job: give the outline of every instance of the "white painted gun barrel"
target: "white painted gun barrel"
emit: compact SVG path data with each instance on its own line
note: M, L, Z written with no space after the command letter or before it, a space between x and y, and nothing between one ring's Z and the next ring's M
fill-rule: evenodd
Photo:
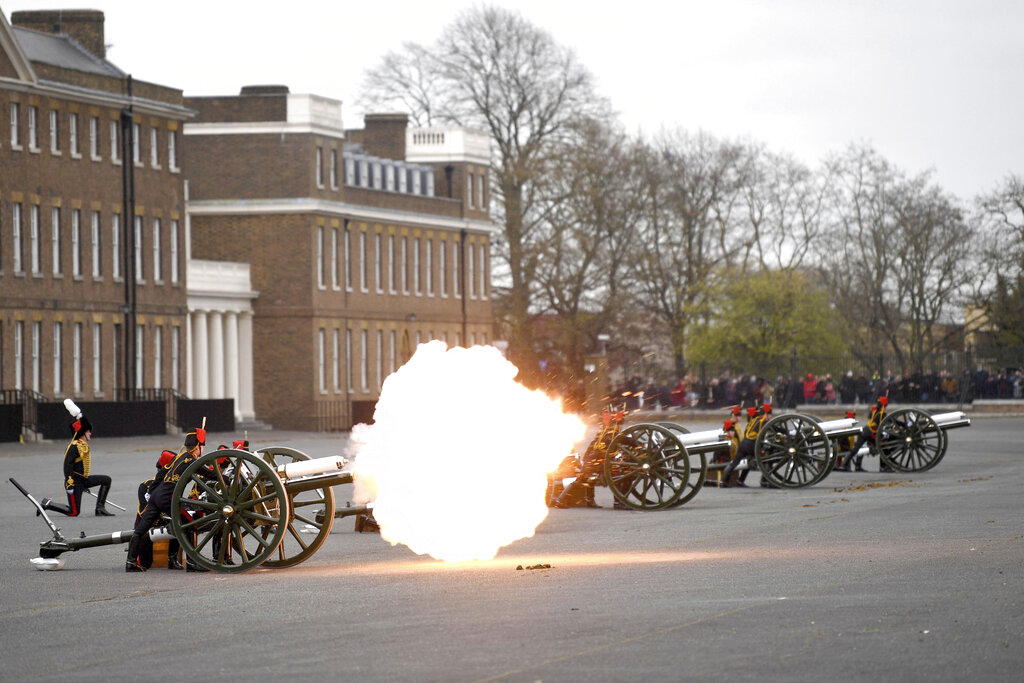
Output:
M341 456L330 456L321 458L291 462L277 467L277 473L284 481L308 476L332 473L342 470L347 463L346 459Z
M971 422L964 412L958 411L951 411L953 412L942 413L931 415L932 419L940 429L945 430L962 427L970 426Z
M684 447L688 453L693 454L704 453L721 450L726 450L730 447L727 435L722 430L709 430L707 431L697 432L682 434L675 434L676 437Z
M840 438L857 434L860 430L857 420L852 418L844 418L836 420L824 421L817 424L825 433L830 438Z

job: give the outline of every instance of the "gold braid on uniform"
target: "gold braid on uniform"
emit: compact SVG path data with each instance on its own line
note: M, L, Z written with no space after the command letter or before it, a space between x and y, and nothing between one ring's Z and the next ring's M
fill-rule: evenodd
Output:
M80 457L75 459L74 463L83 462L83 471L80 475L83 479L89 477L91 468L91 454L87 442L81 439L74 439L69 445L65 453L66 458L68 449L69 451L72 445L76 446ZM74 486L73 478L76 472L72 471L67 480L65 488Z

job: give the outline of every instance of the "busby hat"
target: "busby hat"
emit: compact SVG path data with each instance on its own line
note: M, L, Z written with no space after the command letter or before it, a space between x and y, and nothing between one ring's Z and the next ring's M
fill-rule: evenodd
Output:
M196 428L195 431L187 433L184 441L184 445L187 450L192 450L201 445L205 445L206 441L206 430L202 428Z
M69 425L74 438L78 438L79 435L87 431L92 431L92 426L87 417L85 417L82 411L69 397L64 400L64 405L73 419Z

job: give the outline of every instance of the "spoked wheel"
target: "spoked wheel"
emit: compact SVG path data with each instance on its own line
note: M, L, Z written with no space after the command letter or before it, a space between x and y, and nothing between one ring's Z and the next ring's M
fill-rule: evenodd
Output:
M290 513L286 535L272 556L262 564L266 568L281 568L293 566L302 562L315 553L323 545L330 533L334 522L335 502L332 486L324 487L296 492L288 491ZM275 446L261 449L257 453L273 468L296 461L309 460L310 456L291 448Z
M669 506L678 507L689 501L701 490L707 477L708 465L705 453L691 453L683 447L689 466L689 475L685 483L685 489L681 497ZM668 422L660 422L656 425L663 427L676 434L690 434L689 430L679 424Z
M901 472L920 472L933 468L946 453L948 438L944 430L940 429L930 415L918 409L908 408L895 411L884 417L879 427L876 444L881 460L895 470Z
M653 424L637 424L629 427L618 434L609 445L604 462L605 478L616 500L625 505L640 510L654 510L666 507L674 503L684 494L690 473L689 462L682 445L670 429Z
M833 455L830 441L813 417L795 413L774 417L762 427L755 445L755 457L762 474L770 483L783 488L799 488L812 485L820 481L831 471L833 464Z
M218 450L202 456L186 469L177 483L172 496L171 518L172 530L187 557L196 564L207 569L229 573L245 572L259 566L271 557L285 536L290 514L288 497L283 484L269 464L255 454L240 450Z

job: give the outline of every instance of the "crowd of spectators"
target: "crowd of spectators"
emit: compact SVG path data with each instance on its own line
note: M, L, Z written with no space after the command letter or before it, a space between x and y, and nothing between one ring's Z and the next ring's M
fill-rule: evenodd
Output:
M802 377L777 376L774 381L756 375L724 376L713 378L703 384L692 375L670 382L643 381L638 377L632 377L613 389L612 395L617 402L624 403L629 410L654 410L692 407L718 408L736 405L756 405L767 401L781 407L792 408L802 405L845 405L872 404L878 396L887 395L893 403L955 403L977 399L1021 399L1024 379L1019 369L1006 369L992 374L980 366L975 372L959 376L946 371L905 373L898 376L889 371L883 376L877 372L870 374L848 370L836 379L831 373L818 374L808 373Z

